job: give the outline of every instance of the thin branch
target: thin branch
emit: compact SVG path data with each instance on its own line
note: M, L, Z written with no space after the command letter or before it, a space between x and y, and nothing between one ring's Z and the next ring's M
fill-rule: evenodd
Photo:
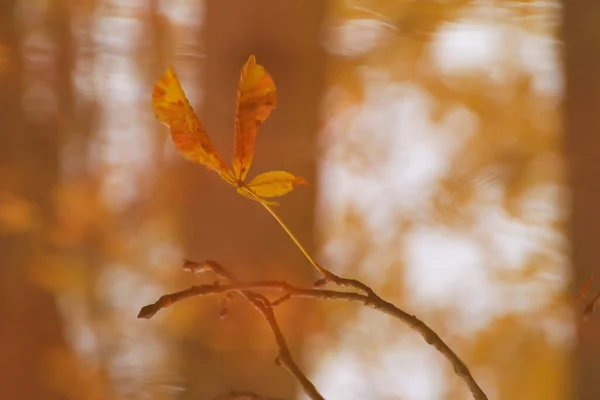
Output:
M284 336L278 324L274 314L273 309L268 303L264 304L260 302L251 300L247 297L246 297L255 307L259 311L270 326L273 333L279 349L279 355L277 359L277 363L286 367L286 368L296 379L300 384L307 395L314 400L325 400L311 381L306 376L294 361Z
M251 290L265 290L282 292L290 298L308 298L328 300L341 300L359 302L366 306L385 313L399 319L421 335L427 343L433 346L451 363L456 374L464 380L476 400L487 400L487 397L474 379L465 363L459 357L440 337L437 333L417 317L406 312L376 295L371 291L370 295L352 292L346 292L326 289L304 288L297 287L281 281L260 281L251 283L235 283L228 285L205 285L193 286L189 289L162 296L156 303L148 305L142 308L138 316L140 318L150 318L161 309L181 300L194 296L212 295L226 293L234 291L239 292L245 292ZM273 310L261 303L262 308L268 311L262 315L269 321L267 314Z
M238 290L233 289L226 292L235 291L251 303L255 308L263 317L269 325L274 336L279 349L279 354L276 360L278 365L283 365L288 371L300 384L306 394L313 400L325 400L314 385L301 370L295 362L290 351L285 338L279 326L274 313L273 308L267 298L260 294L242 288ZM239 284L235 276L226 270L219 264L213 261L207 261L201 264L186 260L183 266L185 270L200 273L207 271L211 271L221 278L232 282L231 287ZM193 292L184 291L170 295L162 296L157 303L165 304L170 305L176 302L192 296L201 294L192 294ZM157 309L150 306L145 306L139 313L138 318L151 318L160 308L164 308L159 305ZM211 285L205 285L203 286L222 287L218 283Z

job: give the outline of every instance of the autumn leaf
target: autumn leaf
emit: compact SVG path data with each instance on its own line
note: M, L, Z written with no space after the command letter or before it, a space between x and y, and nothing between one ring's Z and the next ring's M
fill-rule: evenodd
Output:
M255 56L251 55L242 69L238 87L238 96L235 120L233 170L236 178L240 181L244 180L252 162L256 137L259 127L268 117L276 104L276 89L273 79L263 66L256 64Z
M303 178L295 176L289 172L281 171L270 171L257 176L247 185L258 197L276 197L281 196L293 190L294 186L308 183Z
M158 120L170 128L171 136L176 148L183 157L189 160L203 165L215 171L225 180L230 183L234 181L233 177L229 169L218 154L215 148L190 104L172 67L171 66L155 84L152 95L152 106Z
M189 160L202 164L218 173L223 180L235 187L239 194L267 206L278 204L263 198L281 196L291 191L295 185L308 183L303 179L285 171L273 171L258 175L248 184L243 183L253 158L255 138L261 123L265 121L276 104L276 87L269 73L260 65L256 64L255 58L252 54L242 69L238 90L238 98L235 121L234 142L233 173L221 159L189 102L173 69L169 68L156 83L152 95L152 106L158 120L170 128L173 141L180 154Z

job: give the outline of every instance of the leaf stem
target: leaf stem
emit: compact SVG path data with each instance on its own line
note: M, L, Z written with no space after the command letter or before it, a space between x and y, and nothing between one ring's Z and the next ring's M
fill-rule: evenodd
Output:
M285 231L291 239L300 250L313 267L325 278L332 278L336 276L333 273L319 265L313 258L295 235L291 230L273 209L271 206L259 200L261 204L271 215Z

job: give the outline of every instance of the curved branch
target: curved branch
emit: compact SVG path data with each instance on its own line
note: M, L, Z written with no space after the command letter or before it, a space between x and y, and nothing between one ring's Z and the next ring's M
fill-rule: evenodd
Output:
M237 290L233 289L220 293L231 292L237 292L254 306L257 311L261 314L270 327L278 347L279 351L276 363L285 367L288 371L299 383L307 395L313 400L325 400L314 385L307 377L295 362L290 351L285 338L279 326L274 313L273 308L268 299L262 295L248 290L241 289ZM185 291L163 296L153 305L144 307L139 313L138 318L150 318L159 310L185 298L208 293L195 292L194 288L201 288L198 286ZM191 272L200 273L210 271L221 278L232 282L231 287L235 286L238 282L234 275L227 271L219 264L213 261L206 261L202 265L186 259L183 268ZM212 285L202 285L210 287L224 287L217 283Z
M251 290L266 290L286 293L284 297L276 301L277 305L281 303L281 299L299 297L318 299L351 301L361 303L366 306L385 313L399 319L421 335L427 343L433 346L451 363L456 374L464 380L475 400L487 400L487 397L475 380L466 365L460 358L440 337L437 333L417 317L406 312L379 297L371 291L369 295L358 293L324 289L300 288L281 281L260 281L251 283L235 283L228 285L217 284L193 286L186 290L162 296L157 302L143 307L137 318L150 318L161 309L167 307L175 302L194 296L211 295L232 292L245 292ZM264 314L265 319L269 322L268 317ZM272 313L270 305L268 309Z

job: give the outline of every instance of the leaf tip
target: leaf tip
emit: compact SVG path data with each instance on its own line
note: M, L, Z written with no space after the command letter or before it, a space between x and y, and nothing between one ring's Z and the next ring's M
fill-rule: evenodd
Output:
M177 74L173 65L172 64L168 64L162 76L163 78L170 79L178 80Z
M293 181L293 184L296 185L308 185L308 181L302 177L296 176Z

